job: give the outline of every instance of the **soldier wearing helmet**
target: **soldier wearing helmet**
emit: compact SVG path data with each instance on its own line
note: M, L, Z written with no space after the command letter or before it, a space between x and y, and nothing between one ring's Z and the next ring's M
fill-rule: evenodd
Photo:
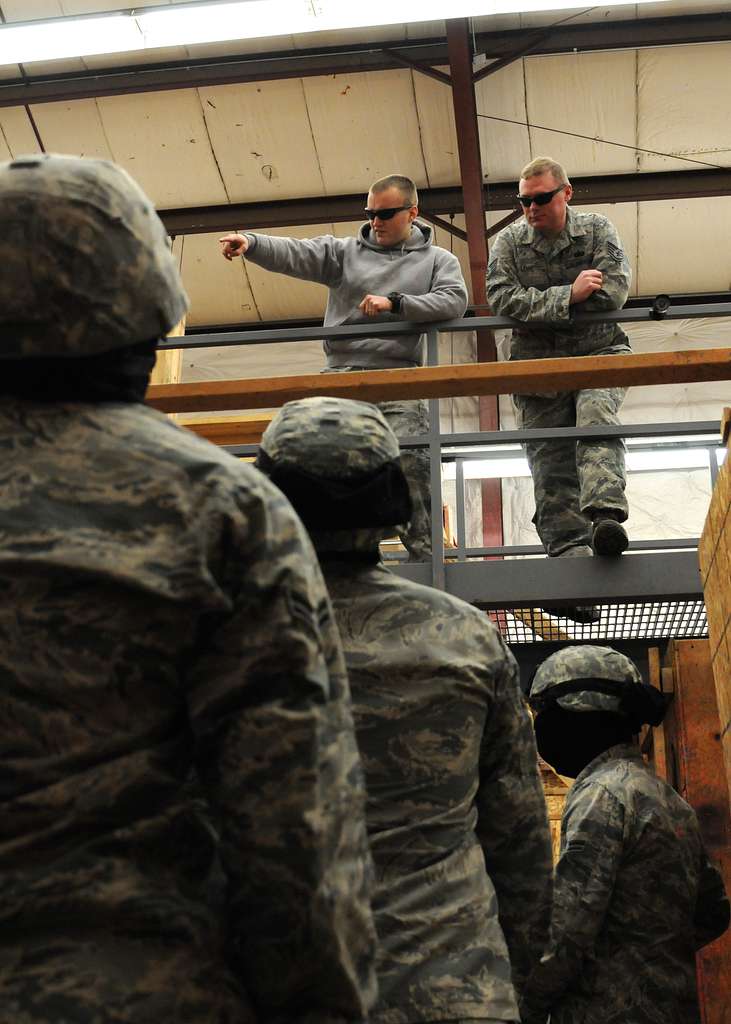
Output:
M377 545L409 517L409 493L399 461L399 444L381 412L374 405L328 398L314 398L285 404L263 436L257 463L288 496L310 531L330 592L348 666L358 741L366 774L368 831L378 879L373 902L380 949L377 965L380 996L369 1020L375 1024L519 1020L515 994L546 942L551 871L550 839L533 735L521 698L515 661L485 615L451 595L395 576L381 564Z
M103 161L43 155L0 165L0 444L3 454L0 506L0 747L3 753L0 848L0 1018L19 1024L178 1024L252 1024L260 1021L340 1024L363 1021L375 994L372 959L375 940L368 900L370 866L363 817L364 795L342 656L325 589L309 540L287 501L265 478L142 404L157 344L188 306L161 223L147 197L121 169Z
M666 707L661 692L644 684L632 660L612 649L587 645L562 648L537 668L530 691L539 753L560 773L575 777L563 812L560 857L556 872L551 944L529 979L520 1010L524 1024L557 1024L692 1024L699 1021L695 990L695 950L722 934L729 922L729 907L719 872L711 865L704 850L695 813L685 801L643 762L635 737L642 724L659 725Z

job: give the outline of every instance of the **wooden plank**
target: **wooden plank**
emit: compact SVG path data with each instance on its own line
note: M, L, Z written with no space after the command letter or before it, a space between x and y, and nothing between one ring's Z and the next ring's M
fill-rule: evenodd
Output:
M196 420L190 421L178 420L178 424L198 435L215 444L222 445L258 444L264 431L273 417L273 413L266 414L254 414L233 418L223 418L212 420Z
M150 405L164 412L191 412L278 407L289 401L312 396L334 396L370 402L388 400L576 390L584 388L664 384L731 379L731 348L713 348L665 353L575 357L354 372L310 374L299 376L150 386L147 397Z
M697 813L701 832L710 859L721 871L727 891L731 893L731 822L720 738L719 718L712 672L710 646L707 640L672 641L666 657L674 676L675 697L666 719L672 759L676 762L676 787ZM731 930L698 952L696 959L699 1000L703 1024L728 1024L728 1009L731 1005L731 973L727 969L731 959Z

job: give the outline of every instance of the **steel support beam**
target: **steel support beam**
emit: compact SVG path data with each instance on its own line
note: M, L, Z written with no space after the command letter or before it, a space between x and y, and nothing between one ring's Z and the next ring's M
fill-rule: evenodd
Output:
M135 66L124 66L80 72L12 79L0 83L0 107L4 107L168 90L324 75L390 70L402 67L404 59L424 66L448 64L447 46L443 39L404 40L388 44L389 52L384 52L383 44L348 45L307 50L294 54L290 51L209 58ZM576 25L566 24L548 28L529 50L532 55L542 55L728 41L731 37L731 15L727 11L707 14ZM525 32L520 30L477 34L476 51L492 61L510 63L526 44Z
M446 21L455 123L457 137L473 301L477 305L487 308L486 279L488 251L487 246L482 164L472 64L472 52L468 19L452 19ZM482 532L484 545L501 545L503 541L502 502L502 485L500 479L481 481ZM495 430L499 428L498 400L496 396L478 396L479 430ZM482 328L476 331L476 353L478 362L493 362L498 358L493 330Z
M575 560L558 558L516 559L488 562L448 563L445 567L446 591L486 610L516 607L562 606L652 601L703 600L702 584L695 550L641 554L626 554L621 558L588 557L581 559L581 572L577 571ZM430 584L430 566L411 563L389 565L396 574Z
M173 236L245 228L253 230L314 224L364 221L364 195L358 193L353 195L324 196L276 201L225 204L158 211L168 231ZM574 191L572 203L576 205L714 197L731 195L731 168L707 169L576 177L572 178ZM420 203L432 216L466 213L461 186L420 190ZM483 185L484 205L493 210L515 211L517 182L511 181Z

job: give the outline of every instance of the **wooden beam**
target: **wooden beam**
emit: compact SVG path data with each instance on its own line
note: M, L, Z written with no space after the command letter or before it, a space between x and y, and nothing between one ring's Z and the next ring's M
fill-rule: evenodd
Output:
M272 420L274 413L253 414L207 420L189 420L179 419L178 424L216 445L233 445L258 444L264 431Z
M308 374L296 376L149 386L147 397L149 405L166 412L195 412L279 407L288 401L311 396L334 396L371 402L400 399L572 391L584 388L666 384L731 379L731 347L673 352L525 360L496 363L476 363L417 368Z

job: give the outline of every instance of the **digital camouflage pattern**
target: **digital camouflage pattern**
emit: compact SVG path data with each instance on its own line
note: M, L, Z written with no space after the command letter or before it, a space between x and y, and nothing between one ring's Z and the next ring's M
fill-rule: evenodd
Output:
M533 678L530 693L530 704L536 709L540 708L541 696L549 694L552 688L563 683L575 680L604 680L621 684L642 685L642 678L635 664L623 654L610 648L586 644L565 647L551 655L540 664ZM607 711L622 714L621 693L616 696L587 689L576 693L568 693L558 697L556 703L565 710L579 712Z
M560 859L556 871L551 943L529 980L521 1008L522 1024L546 1024L549 1012L551 1024L699 1024L695 987L695 950L721 934L728 925L728 905L720 875L705 855L695 814L676 792L645 765L636 745L623 744L607 749L583 770L568 793L562 820Z
M150 200L123 169L105 160L36 154L0 164L0 349L0 358L12 359L72 355L89 355L164 336L182 317L189 305L170 251L166 232Z
M329 603L310 543L285 498L262 475L140 405L41 404L0 400L0 444L4 453L0 499L0 675L0 735L3 769L0 845L0 1016L16 1024L137 1024L142 1021L218 1024L362 1021L375 994L372 971L374 936L368 901L371 870L363 821L363 780L352 729L347 680ZM207 800L191 798L189 784L195 766Z
M312 397L286 403L277 413L262 435L261 448L280 468L305 466L309 472L317 476L345 481L371 474L390 462L398 462L400 453L398 442L379 407L363 402L325 397Z
M381 996L369 1019L377 1024L460 1020L518 1020L511 974L518 988L546 945L552 867L550 839L533 733L522 703L515 661L484 614L452 596L395 576L385 566L326 560L323 565L345 653L352 692L357 735L366 774L368 830L377 873L373 905L380 946L377 971ZM368 531L353 530L351 550L365 550Z
M262 475L139 404L18 400L4 395L0 400L0 446L3 452L0 498L0 744L0 1019L19 1024L343 1024L363 1021L376 994L372 964L375 940L368 898L372 872L363 817L364 792L343 660L328 599L311 545L287 501ZM5 265L0 298L0 357L85 356L163 332L186 303L160 224L136 184L108 163L67 158L34 158L0 169L0 206L6 225L12 221L8 196L47 219L47 242L64 226L51 275L45 252L25 251ZM14 310L10 284L28 300L49 274L48 308L57 308L58 322L46 323L36 306ZM35 206L24 205L21 180Z
M408 483L412 504L412 517L409 523L398 531L399 538L408 552L410 561L424 561L432 559L432 535L430 460L428 448L416 449L404 449L401 455L401 465ZM421 400L393 401L377 403L397 438L408 438L428 433L429 425L428 402Z
M427 404L422 401L394 401L372 404L321 397L314 397L285 404L263 434L261 448L281 466L303 466L313 473L332 478L347 479L374 471L390 461L399 461L407 481L412 502L412 520L392 530L379 531L378 540L398 533L414 561L431 558L430 464L427 449L400 452L396 437L418 436L429 431ZM349 530L345 538L345 550L351 545ZM338 538L334 536L332 550L338 550Z
M565 229L556 239L544 237L523 219L501 230L491 248L486 281L488 300L495 313L514 317L526 323L512 331L511 360L617 354L631 351L627 337L618 325L608 323L592 325L572 323L571 311L602 311L622 308L627 298L632 274L615 229L606 217L588 212L578 212L568 207ZM594 442L528 442L526 450L533 477L536 505L535 526L548 555L558 555L575 546L591 545L591 515L611 511L623 522L628 512L625 494L624 443L619 439L605 439ZM606 388L564 393L523 394L514 396L520 429L573 426L584 427L618 423L618 411L626 394L623 388ZM603 287L582 303L569 305L571 285L581 271L592 268L603 271Z

